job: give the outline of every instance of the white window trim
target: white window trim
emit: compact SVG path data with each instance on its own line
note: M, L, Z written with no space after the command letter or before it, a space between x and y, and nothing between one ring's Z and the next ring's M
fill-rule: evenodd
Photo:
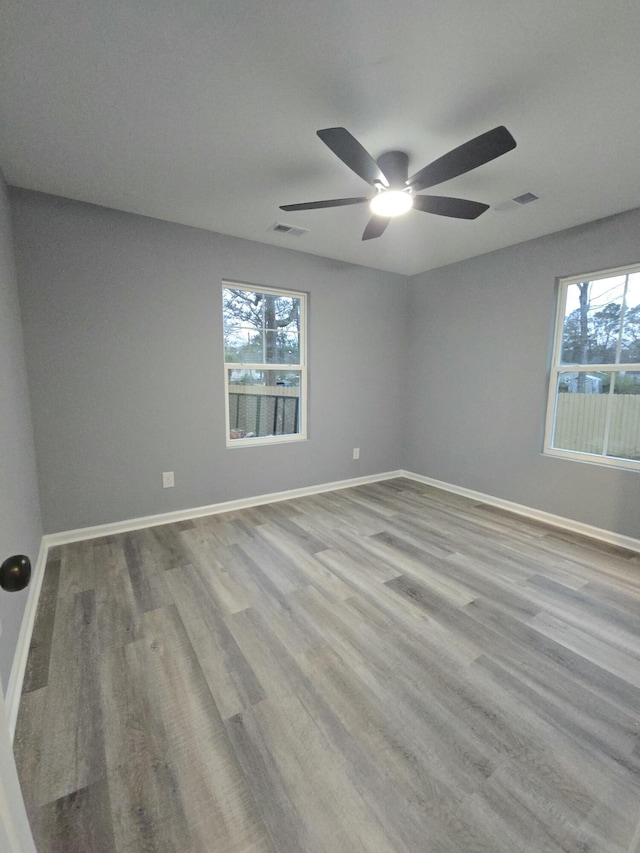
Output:
M549 456L594 464L619 469L640 471L640 461L583 452L553 447L557 394L558 375L564 372L605 372L640 371L640 363L608 364L560 364L565 317L566 291L570 285L587 281L591 282L640 271L640 264L634 264L593 273L586 273L558 279L558 289L551 369L550 370L543 454Z
M269 446L306 441L307 437L307 304L308 294L283 288L275 288L226 280L222 280L222 291L228 288L278 296L285 296L300 299L300 363L275 364L253 363L229 363L224 360L224 316L223 319L223 356L226 448ZM230 439L229 380L230 369L300 371L300 390L298 415L300 431L294 434L263 437Z

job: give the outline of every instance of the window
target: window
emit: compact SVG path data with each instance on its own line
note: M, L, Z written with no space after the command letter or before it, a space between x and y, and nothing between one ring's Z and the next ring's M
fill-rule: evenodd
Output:
M306 294L264 288L258 291L249 290L243 285L223 282L224 358L227 446L233 447L301 440L306 438Z
M545 446L545 453L585 461L640 470L640 265L602 272L588 277L574 277L560 281L553 364L551 370Z

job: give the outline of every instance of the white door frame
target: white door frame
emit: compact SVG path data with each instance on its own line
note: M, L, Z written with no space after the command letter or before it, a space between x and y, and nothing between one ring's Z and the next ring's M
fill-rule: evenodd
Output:
M31 832L19 782L5 710L3 690L0 681L0 850L10 853L37 853Z

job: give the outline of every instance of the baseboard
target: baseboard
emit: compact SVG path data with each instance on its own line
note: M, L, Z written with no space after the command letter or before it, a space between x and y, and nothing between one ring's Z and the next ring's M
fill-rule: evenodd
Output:
M321 493L343 489L395 478L401 476L401 471L394 471L326 483L279 492L222 502L210 505L158 514L154 515L48 534L44 537L49 546L65 544L156 526L273 503Z
M498 507L530 519L542 522L555 527L633 551L640 552L640 539L623 535L607 530L510 501L433 478L402 470L399 475L476 501Z
M28 656L43 579L49 545L44 536L41 541L37 559L33 568L31 580L15 653L5 697L5 711L11 739L13 742L17 720L20 701Z

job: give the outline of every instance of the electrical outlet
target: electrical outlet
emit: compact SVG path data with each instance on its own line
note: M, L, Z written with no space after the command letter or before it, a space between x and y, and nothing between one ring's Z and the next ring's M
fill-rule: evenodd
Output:
M175 486L174 475L174 471L164 472L162 474L163 488L171 488Z
M353 458L354 460L358 460L360 457L360 448L353 448Z

